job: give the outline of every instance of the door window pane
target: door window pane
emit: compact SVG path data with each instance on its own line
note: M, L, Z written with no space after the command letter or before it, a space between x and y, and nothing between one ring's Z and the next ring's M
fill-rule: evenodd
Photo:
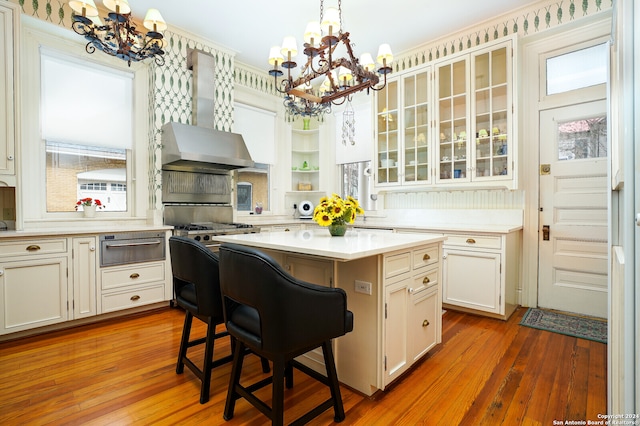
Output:
M563 122L558 123L557 136L558 134L558 160L571 160L604 157L607 157L607 129L606 116L593 118Z
M608 57L606 44L603 44L572 52L547 59L546 63L547 89L547 95L556 94L605 83L607 78L607 63Z

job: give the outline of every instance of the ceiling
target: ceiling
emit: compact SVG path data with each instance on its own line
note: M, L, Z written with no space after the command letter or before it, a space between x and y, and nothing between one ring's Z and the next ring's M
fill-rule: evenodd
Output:
M135 18L142 20L147 9L151 7L159 9L170 28L176 27L236 52L236 61L267 71L269 67L267 60L270 47L281 44L284 36L292 35L297 39L299 51L302 51L302 38L307 22L320 19L320 0L188 0L184 1L168 0L129 0ZM533 2L529 0L396 0L391 1L369 0L343 0L342 5L342 16L343 30L349 32L355 56L368 52L375 57L380 43L389 43L395 55L459 30L496 17ZM338 0L327 0L324 4L325 8L338 6Z

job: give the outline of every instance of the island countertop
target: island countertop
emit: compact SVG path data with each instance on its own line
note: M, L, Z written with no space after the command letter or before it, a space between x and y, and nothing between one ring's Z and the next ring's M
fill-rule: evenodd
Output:
M253 247L319 256L342 261L347 261L390 252L446 240L445 236L437 234L408 234L388 233L372 231L358 231L350 230L342 237L332 237L327 229L308 230L285 232L276 232L215 236L216 241L235 243Z

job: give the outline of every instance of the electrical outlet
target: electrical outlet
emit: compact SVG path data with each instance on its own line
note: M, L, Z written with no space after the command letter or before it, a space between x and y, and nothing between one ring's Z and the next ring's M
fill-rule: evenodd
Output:
M355 280L355 292L371 295L372 293L372 283L358 280Z

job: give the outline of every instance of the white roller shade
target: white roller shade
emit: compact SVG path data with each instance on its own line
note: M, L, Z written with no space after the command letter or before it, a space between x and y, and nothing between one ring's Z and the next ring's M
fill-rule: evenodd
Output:
M42 51L41 58L41 72L42 138L48 141L56 142L75 143L83 145L128 149L132 147L133 137L132 120L133 98L133 78L132 74L95 66L70 58Z
M340 108L340 112L334 107L335 124L336 132L336 164L341 164L367 161L371 161L373 157L373 146L371 110L371 103L369 101L365 103L353 105L355 121L355 145L351 145L348 140L346 145L343 145L342 140L343 114L344 108Z
M252 158L254 162L275 165L275 123L276 113L242 104L235 103L234 132L242 135Z

